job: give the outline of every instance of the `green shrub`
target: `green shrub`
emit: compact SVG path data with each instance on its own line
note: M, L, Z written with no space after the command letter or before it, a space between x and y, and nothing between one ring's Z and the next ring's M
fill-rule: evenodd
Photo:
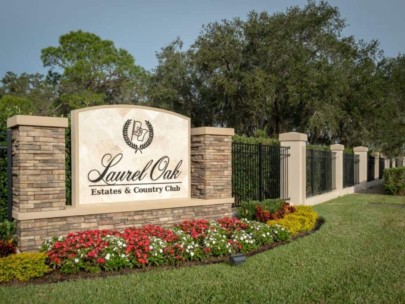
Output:
M245 218L249 220L256 220L256 210L257 206L259 206L268 211L272 213L276 212L282 208L285 202L284 200L276 199L267 199L269 200L259 201L242 201L240 207L237 208L238 216L240 218Z
M5 221L0 222L0 240L2 240L9 241L14 240L14 236L16 231L16 227L15 222L11 222L7 220L3 220Z
M405 195L405 167L401 167L399 168L395 168L385 169L384 172L384 184L385 192L386 194L397 195L401 195L401 196Z
M3 150L1 151L2 155L0 157L0 222L4 219L8 218L7 217L7 210L8 206L7 201L7 158L5 157L6 153L7 152ZM4 135L4 138L0 138L0 146L6 146L6 138ZM0 131L4 131L1 128Z
M271 220L266 223L269 225L280 225L289 231L292 235L296 235L297 233L311 231L315 227L318 216L318 214L314 211L312 207L308 206L295 206L296 211L292 213L286 214L285 217L277 220Z
M253 137L249 137L242 135L234 135L233 138L233 142L239 143L252 144L274 145L279 145L279 140L274 138L267 137L261 136Z
M22 253L20 254L14 254L4 258L0 258L0 282L7 282L16 279L22 281L26 281L30 279L43 276L52 270L46 264L47 255L44 253Z
M7 220L3 220L5 221L0 222L0 258L2 257L6 257L12 254L16 254L16 240L15 238L16 226L15 222L11 222Z
M307 145L306 148L310 150L323 151L330 151L330 146L322 145Z

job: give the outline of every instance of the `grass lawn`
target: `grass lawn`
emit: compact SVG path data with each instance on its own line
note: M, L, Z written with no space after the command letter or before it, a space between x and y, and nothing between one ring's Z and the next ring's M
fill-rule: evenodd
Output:
M145 272L127 275L42 285L31 285L24 287L0 287L0 303L169 303L391 303L405 303L405 197L398 197L364 194L353 194L316 206L315 210L326 219L326 223L316 233L283 246L248 258L245 264L235 267L225 264L221 264Z

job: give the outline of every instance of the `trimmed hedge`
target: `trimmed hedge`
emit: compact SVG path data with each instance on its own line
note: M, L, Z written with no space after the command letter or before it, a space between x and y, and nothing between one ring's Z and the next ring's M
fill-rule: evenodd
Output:
M401 168L396 168L384 169L384 184L385 192L386 194L395 195L399 195L404 196L405 194L405 167L399 167Z
M22 281L26 281L33 278L45 276L44 275L52 270L46 264L47 255L44 253L22 253L20 254L14 254L4 258L0 258L0 282L7 282L16 279Z
M280 143L278 139L274 138L266 137L262 136L256 137L248 137L244 135L234 135L233 138L233 142L237 143L254 144L273 145L279 145Z

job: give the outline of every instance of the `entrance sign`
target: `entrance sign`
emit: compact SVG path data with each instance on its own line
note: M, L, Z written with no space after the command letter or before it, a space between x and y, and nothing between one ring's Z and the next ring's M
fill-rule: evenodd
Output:
M176 113L147 107L124 105L101 106L72 111L72 200L74 205L81 205L101 203L133 203L154 200L191 198L190 175L190 119Z

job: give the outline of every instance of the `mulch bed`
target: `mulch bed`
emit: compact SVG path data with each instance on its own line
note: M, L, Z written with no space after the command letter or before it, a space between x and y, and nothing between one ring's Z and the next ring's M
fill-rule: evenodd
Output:
M108 277L122 275L130 274L138 272L143 272L161 270L166 270L205 265L221 263L228 263L229 258L226 256L224 257L215 257L202 261L187 262L182 264L170 266L149 266L142 268L126 268L115 271L103 271L96 273L91 273L83 271L73 274L62 274L59 270L55 270L47 274L43 277L33 279L23 282L17 280L9 281L11 282L0 283L0 286L25 286L35 284L45 284L84 279L88 279ZM248 258L249 257L289 243L290 242L276 242L269 245L263 246L245 254ZM315 228L308 232L298 234L292 237L292 241L310 235L319 230L325 221L321 216L317 221Z

